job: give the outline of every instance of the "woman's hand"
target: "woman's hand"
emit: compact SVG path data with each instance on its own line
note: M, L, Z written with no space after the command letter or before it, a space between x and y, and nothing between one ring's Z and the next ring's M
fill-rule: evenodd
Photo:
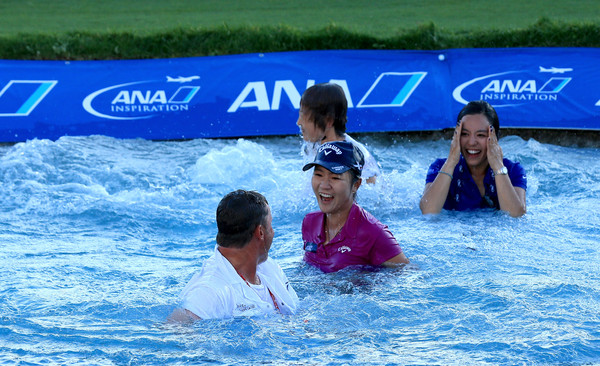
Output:
M489 128L489 134L487 146L487 159L491 169L495 172L504 166L503 159L503 153L498 141L494 128L491 125Z
M526 194L525 190L519 187L514 187L510 179L509 175L499 175L495 174L495 180L500 209L507 212L513 217L520 217L526 213ZM493 172L496 172L504 166L502 150L498 143L498 140L495 132L492 126L490 126L487 147L487 157L489 165Z
M440 212L446 200L449 189L452 179L452 175L456 166L460 161L461 150L460 141L462 130L462 121L459 121L455 129L451 144L449 155L440 171L446 174L439 173L434 181L426 184L424 192L419 205L423 214L436 214Z
M462 131L462 121L459 121L455 129L451 144L449 155L447 160L447 164L450 165L451 172L457 164L458 164L460 160L461 148L460 143L460 139Z

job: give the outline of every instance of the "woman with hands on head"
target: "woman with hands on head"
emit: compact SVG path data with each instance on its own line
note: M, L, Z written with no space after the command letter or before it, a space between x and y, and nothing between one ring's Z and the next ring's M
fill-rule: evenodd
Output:
M498 142L499 122L496 112L490 104L484 101L472 101L465 106L458 115L456 128L452 140L448 159L438 159L431 164L427 174L425 190L420 202L420 208L423 214L438 214L442 208L449 210L467 210L481 208L495 208L507 212L513 217L520 217L526 213L526 195L527 181L525 172L520 164L504 158L502 150Z

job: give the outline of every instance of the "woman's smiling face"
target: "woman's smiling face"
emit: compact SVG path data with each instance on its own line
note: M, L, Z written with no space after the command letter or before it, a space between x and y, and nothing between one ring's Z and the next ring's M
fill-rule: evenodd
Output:
M312 178L312 187L318 202L319 207L322 212L326 214L334 214L343 212L350 209L354 201L354 194L352 184L352 173L348 170L342 174L336 174L331 172L325 168L319 165L315 166Z
M486 165L488 164L487 159L487 145L490 125L484 114L475 114L473 115L465 115L461 120L461 131L460 140L461 152L466 161L468 166L472 167Z

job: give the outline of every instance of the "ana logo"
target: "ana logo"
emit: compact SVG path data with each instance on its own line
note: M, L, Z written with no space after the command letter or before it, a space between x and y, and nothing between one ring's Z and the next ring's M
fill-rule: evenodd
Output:
M201 78L198 76L180 77L174 78L167 75L166 80L152 80L132 82L110 86L96 91L88 95L82 103L85 110L89 113L98 117L116 120L130 120L151 118L156 115L173 112L188 111L190 103L201 87L196 85L180 85L185 83L189 83Z
M384 72L380 74L357 104L355 108L390 107L402 107L426 76L427 72L416 71L418 72ZM300 109L301 94L295 84L290 80L275 80L270 99L266 82L262 81L249 82L228 109L228 113L235 113L241 108L255 108L260 111L279 110L283 99L287 103L285 95L295 109ZM348 108L354 108L353 98L346 80L330 79L329 82L337 84L343 89L348 103ZM315 80L306 80L306 89L315 84Z
M57 80L10 80L0 91L0 116L17 117L27 117L45 97L58 82Z
M557 67L545 68L540 66L537 76L527 71L511 71L487 75L470 80L458 86L453 92L453 96L456 101L465 105L471 100L483 100L487 101L495 107L507 107L520 105L533 102L548 102L557 101L558 95L572 79L571 77L562 76L562 74L573 71L573 68L555 68ZM561 74L561 76L553 76L556 74Z
M374 107L402 107L427 74L426 72L385 72L380 75L357 105L357 108Z

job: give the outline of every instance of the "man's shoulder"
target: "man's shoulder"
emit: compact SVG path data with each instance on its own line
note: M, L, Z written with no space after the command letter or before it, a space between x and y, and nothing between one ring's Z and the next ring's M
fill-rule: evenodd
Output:
M225 286L231 282L231 277L222 261L214 255L205 260L201 269L200 272L193 276L190 281L190 285L204 286L213 288Z
M234 281L228 271L224 266L219 264L221 262L213 255L204 261L203 265L200 271L195 274L188 282L181 294L184 306L201 317L206 317L206 314L197 314L206 304L212 305L226 303L226 299L231 297Z
M200 318L204 319L221 318L231 316L230 311L232 300L236 296L234 295L235 289L223 277L215 273L207 272L202 272L195 275L186 286L181 295L181 304L182 308L187 309Z

